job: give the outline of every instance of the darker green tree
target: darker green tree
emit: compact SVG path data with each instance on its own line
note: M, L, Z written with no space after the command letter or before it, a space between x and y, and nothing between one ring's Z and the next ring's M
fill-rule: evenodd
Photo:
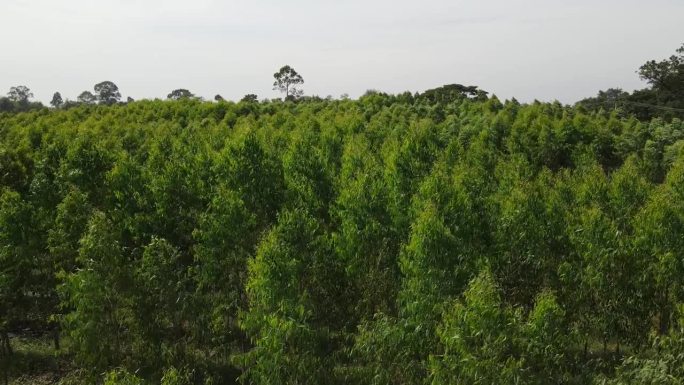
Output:
M113 82L109 81L104 81L95 85L94 88L99 103L107 105L111 105L116 103L121 99L121 95L117 86Z
M190 99L195 97L195 95L188 90L186 89L176 89L167 95L168 100L169 99L175 100L186 99Z
M640 67L638 73L642 80L646 81L650 84L657 90L678 92L681 93L684 86L684 44L676 50L676 54L671 56L667 59L659 61L651 60Z
M304 81L301 75L297 73L294 69L288 65L286 65L273 75L275 79L273 85L273 89L281 92L285 94L285 100L291 100L303 96L303 91L298 88Z
M7 95L10 100L16 103L23 104L27 104L31 98L33 98L33 94L28 87L21 85L19 86L11 87Z
M60 108L64 102L63 101L61 94L59 92L55 92L50 103L54 108Z
M247 94L240 100L243 102L253 103L258 101L258 98L256 94Z
M81 103L88 104L93 104L97 101L97 97L89 91L84 91L77 97L77 101Z

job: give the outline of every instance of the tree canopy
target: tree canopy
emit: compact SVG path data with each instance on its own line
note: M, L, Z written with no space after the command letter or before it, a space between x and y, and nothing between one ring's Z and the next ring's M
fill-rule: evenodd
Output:
M277 72L273 76L275 80L273 84L273 89L285 94L285 100L295 99L302 96L304 92L298 87L305 82L304 81L301 75L297 73L294 69L288 65L285 65Z
M78 95L77 100L78 102L86 104L94 104L97 100L97 96L92 93L91 92L86 90L82 92L82 93Z
M186 89L175 89L167 95L167 98L172 100L187 99L195 97L195 95L188 90Z
M59 92L55 92L50 103L54 108L58 108L61 107L64 102L60 93Z
M7 95L10 100L14 102L21 103L27 103L34 96L28 87L21 85L19 86L11 87Z
M121 95L117 86L113 82L109 81L104 81L99 83L94 86L94 90L97 96L98 101L103 104L110 105L116 103L121 100Z

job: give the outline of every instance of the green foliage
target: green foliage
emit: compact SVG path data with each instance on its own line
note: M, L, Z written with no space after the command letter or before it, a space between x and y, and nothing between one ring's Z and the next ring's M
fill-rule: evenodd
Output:
M354 336L353 345L349 350L349 355L352 360L353 365L339 369L347 382L352 383L376 385L389 384L421 384L426 376L425 362L416 356L416 352L424 352L426 348L426 343L423 338L425 334L411 322L381 314L377 314L373 320L366 321L361 324Z
M677 306L684 301L683 227L684 223L684 125L678 119L641 122L618 113L602 114L554 103L522 104L488 97L472 87L450 86L417 95L369 92L358 100L302 98L295 103L279 101L205 102L195 98L86 105L0 114L0 337L3 367L28 367L23 356L9 353L20 337L28 334L54 340L55 350L75 371L64 381L203 384L220 383L312 384L537 383L576 383L627 378L639 368L654 365L677 377L677 349L669 359L663 344L646 345L652 334L676 340Z
M64 304L70 310L64 317L64 326L74 343L76 359L83 365L92 370L102 370L113 364L125 362L127 346L125 339L129 336L126 330L130 324L132 315L126 292L130 289L132 278L116 234L111 231L111 223L102 212L95 212L89 221L86 232L81 240L77 262L81 268L65 277L65 281L61 288ZM112 343L103 344L103 339Z
M284 185L282 166L265 150L255 133L251 132L228 143L221 153L214 166L217 179L225 182L227 186L237 192L249 211L255 213L260 224L272 223L283 201Z
M140 292L140 296L135 298L134 307L136 327L141 340L132 345L139 365L151 362L145 366L159 368L168 363L183 363L185 354L184 347L187 332L184 330L188 313L193 311L188 267L184 268L182 261L182 256L176 248L164 239L153 238L149 245L145 247L142 256L133 272L134 287Z
M92 207L88 200L88 197L77 189L73 189L64 197L63 201L57 205L56 210L55 222L50 229L48 237L48 245L50 253L54 260L55 272L70 272L74 270L79 249L79 242L86 229L87 224L92 212Z
M519 383L524 381L524 368L520 348L517 343L520 338L519 333L520 315L503 305L495 283L490 273L485 271L472 280L464 294L464 301L454 305L444 313L442 323L437 332L440 342L443 346L444 354L431 358L431 375L435 384L459 383L504 384Z
M396 307L395 301L400 281L397 259L399 240L397 229L393 227L393 219L388 207L389 197L379 160L373 155L365 137L361 135L353 137L346 143L342 160L339 185L340 192L335 205L336 219L339 224L339 232L336 241L337 252L345 261L347 273L355 291L356 308L357 318L372 319L376 313L392 313Z
M276 226L265 238L260 245L255 258L249 263L249 279L247 283L249 309L244 315L242 324L256 347L242 357L246 379L259 383L290 384L294 383L307 384L331 383L333 379L331 355L335 344L334 333L344 319L344 308L343 287L335 280L342 274L341 266L329 257L332 253L328 239L314 219L301 210L281 212Z
M238 312L247 306L245 287L247 280L247 261L252 253L257 240L255 216L247 209L237 193L224 187L217 191L207 211L201 215L198 229L193 233L196 243L194 251L194 278L196 285L195 300L202 310L194 316L196 327L194 332L197 338L215 348L217 353L221 352L223 359L228 360L230 355L248 342L238 326Z
M104 385L144 385L143 381L138 377L122 369L109 371L104 377Z
M568 343L573 341L566 335L565 314L552 293L546 292L540 294L526 320L522 317L521 312L504 305L491 273L485 270L470 282L463 299L444 312L442 323L437 331L444 353L430 357L432 384L466 383L473 384L488 384L535 383L542 384L567 382L565 371L567 363L564 356Z
M179 370L174 367L166 369L160 383L162 385L188 385L191 383L190 374L192 373L183 370Z
M326 155L321 147L317 142L317 136L315 132L308 130L302 130L294 134L291 143L283 156L283 168L287 199L293 207L305 209L320 218L327 218L329 214L329 206L333 198L333 177L326 165Z
M575 337L572 333L568 333L568 318L565 310L561 306L553 292L545 291L539 294L535 300L534 307L528 315L527 322L521 328L525 339L523 343L525 362L533 382L541 384L554 383L567 383L570 379L570 372L568 363L572 362L571 358L572 352L568 350L568 346L572 346L575 342Z
M641 356L627 357L617 369L614 378L603 376L598 377L594 383L599 384L613 385L652 384L664 384L669 385L682 384L684 376L684 337L680 319L679 328L666 335L652 338L652 351ZM682 310L680 305L680 315Z
M46 282L50 278L49 274L52 270L42 250L42 240L33 221L33 211L29 202L24 201L18 193L10 190L0 190L0 305L0 334L16 328L24 322L36 322L47 321L50 290L54 288L54 281Z

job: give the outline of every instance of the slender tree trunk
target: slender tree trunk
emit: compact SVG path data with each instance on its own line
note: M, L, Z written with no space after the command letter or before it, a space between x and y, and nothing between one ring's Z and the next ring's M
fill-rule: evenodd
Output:
M669 297L669 286L666 286L665 289L664 296L661 307L659 323L659 335L663 335L667 333L669 329L669 325L670 313L668 297Z
M13 351L10 342L8 333L6 330L1 332L0 337L0 353L7 356L8 357L12 355Z
M7 330L2 330L0 333L0 360L4 361L2 364L4 384L8 385L9 377L9 373L8 375L10 365L9 364L11 357L13 354L12 348L9 340L9 336Z
M56 324L55 327L53 331L53 337L54 347L56 351L59 351L60 349L60 333L59 328Z

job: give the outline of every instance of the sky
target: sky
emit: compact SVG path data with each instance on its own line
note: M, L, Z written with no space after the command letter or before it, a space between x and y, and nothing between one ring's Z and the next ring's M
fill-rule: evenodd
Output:
M184 88L210 100L217 93L230 100L239 100L244 94L255 93L261 98L280 97L272 88L274 72L287 63L305 78L303 88L306 95L358 97L370 88L390 93L417 92L451 83L475 85L504 99L574 102L610 87L619 87L628 91L646 87L635 72L647 60L668 58L684 41L684 0L298 0L0 0L0 94L19 84L29 86L37 99L48 103L55 91L72 100L98 82L108 80L118 85L124 98L164 98L173 89Z

